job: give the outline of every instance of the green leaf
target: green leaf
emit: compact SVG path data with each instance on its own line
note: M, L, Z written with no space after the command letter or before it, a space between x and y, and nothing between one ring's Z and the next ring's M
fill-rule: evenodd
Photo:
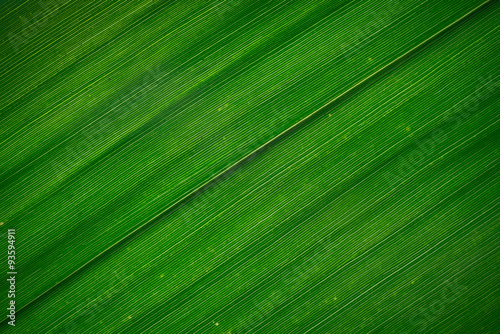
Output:
M0 209L3 247L8 248L6 229L16 229L16 327L9 326L7 317L0 325L6 333L460 333L498 332L498 227L499 62L497 57L500 9L497 1L304 1L257 1L135 2L109 1L82 3L43 0L39 3L6 2L2 5L1 90ZM6 282L1 304L9 306Z

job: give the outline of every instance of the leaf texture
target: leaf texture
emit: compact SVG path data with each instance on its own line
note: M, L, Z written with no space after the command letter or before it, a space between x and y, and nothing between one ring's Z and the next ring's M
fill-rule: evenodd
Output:
M499 65L498 56L500 7L497 1L292 1L224 1L66 2L53 0L38 3L9 1L2 4L1 46L0 221L6 250L6 230L16 228L17 270L17 326L9 326L6 318L0 326L7 333L497 333L499 308L498 225ZM10 303L5 292L0 298L3 306Z

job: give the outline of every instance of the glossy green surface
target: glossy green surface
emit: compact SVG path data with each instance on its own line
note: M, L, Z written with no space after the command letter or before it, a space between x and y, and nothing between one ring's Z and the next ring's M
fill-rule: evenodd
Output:
M229 1L42 1L8 1L0 4L0 123L0 225L3 247L7 250L6 229L16 228L17 269L16 328L0 322L0 332L13 333L500 333L498 182L500 4L496 1ZM0 293L1 305L8 305L7 293ZM7 253L2 258L7 273Z

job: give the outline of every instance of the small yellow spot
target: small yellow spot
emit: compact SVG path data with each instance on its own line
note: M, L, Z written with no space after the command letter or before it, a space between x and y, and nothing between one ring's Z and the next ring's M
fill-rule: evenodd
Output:
M131 316L126 317L129 319L131 319Z
M334 297L334 300L337 300L337 297Z
M217 322L216 321L215 326L218 326L220 324Z
M163 278L164 276L164 274L162 274L161 273L160 278Z
M412 281L411 284L414 284L415 282L416 281Z
M0 226L4 225L4 222L0 222Z
M367 59L370 61L372 61L372 58Z
M407 128L406 126L406 130L409 131L410 129L409 125Z
M331 114L327 115L330 117L331 117Z

